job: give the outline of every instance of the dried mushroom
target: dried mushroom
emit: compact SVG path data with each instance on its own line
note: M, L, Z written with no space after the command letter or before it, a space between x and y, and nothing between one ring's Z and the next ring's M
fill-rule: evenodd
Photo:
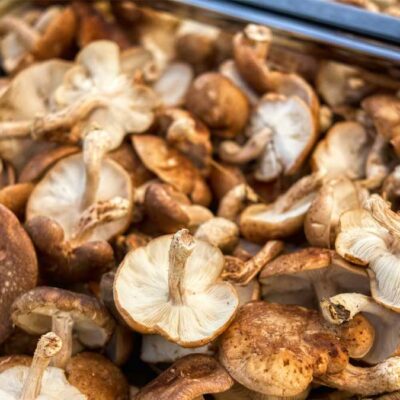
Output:
M172 341L185 347L196 347L210 342L226 328L234 316L238 303L238 298L235 290L229 283L217 281L224 264L223 256L219 249L205 242L192 238L187 230L180 230L174 235L164 236L153 240L147 246L128 253L118 270L114 285L114 295L117 308L128 325L141 333L157 333Z

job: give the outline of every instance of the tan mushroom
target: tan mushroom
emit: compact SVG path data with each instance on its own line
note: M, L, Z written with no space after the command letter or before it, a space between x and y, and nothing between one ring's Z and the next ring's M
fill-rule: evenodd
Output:
M138 155L146 167L155 174L164 182L170 184L179 191L190 196L193 203L207 206L211 200L211 194L209 189L199 172L188 158L173 148L167 145L166 141L159 137L151 135L137 135L132 137L132 143Z
M77 22L71 7L60 8L58 7L50 7L33 19L23 15L19 16L7 15L3 16L0 20L0 32L8 33L1 39L0 50L2 55L3 67L9 74L37 60L43 60L65 56L73 43L77 26Z
M14 300L20 295L36 286L38 277L38 265L36 255L31 241L16 217L12 212L2 205L0 205L0 236L1 240L0 249L0 330L0 344L10 335L12 329L10 315L10 308Z
M211 129L212 133L224 138L232 138L241 133L244 129L249 116L249 107L248 100L241 90L228 79L219 73L210 72L201 75L196 78L189 89L186 98L186 108L200 119Z
M70 282L88 279L92 279L113 266L113 251L106 241L124 231L130 223L133 196L130 176L118 165L110 160L102 160L98 187L96 191L87 181L85 174L85 168L82 155L78 154L63 159L56 164L36 186L29 200L26 213L27 223L27 228L41 256L44 270L51 279L66 282Z
M310 310L296 306L281 305L262 302L253 302L241 307L235 320L221 337L220 346L220 361L234 379L249 389L266 395L277 396L297 396L306 390L314 378L329 374L339 373L348 365L348 355L346 349L340 338L340 332L336 332L330 329L316 311Z
M264 242L265 240L283 238L295 233L303 226L305 216L311 204L317 193L318 186L320 185L320 176L314 174L303 178L298 181L284 194L277 199L274 203L268 204L258 204L247 207L242 213L240 217L240 230L242 234L246 239L260 243Z
M368 194L355 183L344 177L339 177L325 181L311 205L307 213L304 224L305 234L310 245L329 248L334 247L335 240L338 232L339 218L343 213L352 209L361 207Z
M137 249L128 254L118 269L114 285L114 297L119 312L129 326L142 333L157 333L172 341L185 347L197 347L210 342L224 330L233 318L238 304L238 297L233 287L225 282L217 282L223 267L223 256L219 249L203 241L194 239L189 234L187 230L180 230L174 235L164 236L153 240L146 247Z
M399 216L390 209L390 205L383 200L379 195L374 194L367 201L364 208L348 211L340 217L340 230L336 242L336 249L339 254L357 264L367 266L370 279L372 296L377 302L396 311L400 310L398 282L400 278L397 275L398 254L397 256Z
M205 355L198 354L184 357L176 362L167 370L157 377L156 379L140 390L135 399L138 400L149 400L157 398L161 400L173 399L178 400L194 400L203 394L223 392L229 389L233 384L233 380L221 365L212 357Z
M281 255L265 265L259 276L259 280L262 285L262 292L264 300L285 304L296 304L315 309L323 298L347 291L369 294L369 286L368 277L364 269L356 267L346 262L335 254L335 252L325 249L308 247L304 249Z
M85 347L94 348L103 347L111 337L115 324L105 307L93 297L61 289L43 286L34 289L23 294L14 301L12 308L12 318L15 325L31 334L42 334L53 330L62 340L62 348L53 361L54 367L64 368L71 358L73 334Z
M208 209L199 205L192 205L187 196L179 192L169 185L158 183L152 183L147 186L144 202L145 211L147 215L162 233L173 233L180 229L189 227L194 229L209 219L213 218L212 212Z
M209 178L211 188L214 194L219 201L232 189L239 184L246 183L246 179L242 171L238 167L228 164L218 163L213 160Z

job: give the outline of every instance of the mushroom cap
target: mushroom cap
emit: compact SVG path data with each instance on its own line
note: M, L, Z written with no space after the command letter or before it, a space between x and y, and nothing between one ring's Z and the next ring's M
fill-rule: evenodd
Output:
M225 138L231 138L242 132L247 122L249 115L249 106L247 98L241 90L227 78L221 74L213 72L209 72L201 75L196 78L189 89L186 98L186 108L203 121L215 134Z
M86 346L91 348L102 347L110 338L115 326L114 321L105 307L94 297L57 288L41 286L31 290L23 294L15 300L12 306L12 318L14 324L31 334L42 334L50 331L52 326L52 316L58 313L68 313L74 321L73 329L80 342Z
M198 171L189 159L173 148L167 145L166 141L159 137L151 135L136 135L132 137L132 142L136 151L140 158L147 168L159 177L163 181L170 184L179 191L185 194L191 194L194 190L199 182L205 185L204 181L200 176Z
M84 352L72 357L66 366L65 370L69 383L75 387L86 396L86 400L128 400L129 386L123 373L111 362L100 354Z
M28 221L38 216L50 218L61 226L64 232L65 241L71 240L76 231L82 212L81 205L84 194L86 183L85 167L82 154L76 154L63 159L54 166L36 186L30 197L25 215ZM129 200L129 206L132 207L132 185L130 177L125 170L112 160L104 159L101 166L99 187L96 196L96 201L105 201L117 197ZM112 237L124 231L130 223L131 208L124 217L101 225L95 228L86 241L108 240Z
M371 144L367 130L362 125L357 122L348 121L336 123L328 132L326 136L317 146L312 156L311 162L313 171L320 171L332 177L343 175L353 180L365 177L367 158Z
M156 398L162 400L174 399L175 400L193 400L202 394L222 392L228 390L233 384L233 380L219 363L213 358L209 356L200 354L194 354L182 358L176 362L169 368L146 386L140 390L136 397L136 400L152 400Z
M270 262L263 268L259 276L259 280L262 285L263 298L267 300L285 304L300 304L311 308L315 306L320 299L316 299L313 287L313 281L320 282L321 286L332 286L324 289L328 292L321 295L331 295L332 290L336 293L344 292L349 290L369 294L369 285L367 273L364 269L356 267L342 260L333 251L326 249L309 247L290 253L281 255Z
M34 184L28 182L26 183L19 183L7 186L0 190L0 204L5 206L14 213L19 216L23 215L25 211L26 205L31 194L34 188Z
M241 307L234 321L221 337L220 346L220 361L234 379L251 390L274 396L295 396L306 390L315 376L338 372L345 368L348 362L348 356L335 333L327 328L317 311L307 309L297 306L281 305L262 302L251 302Z
M219 249L203 241L195 239L195 246L193 251L186 262L183 283L183 305L175 304L170 299L168 282L169 260L169 251L172 241L172 235L165 235L153 240L146 246L130 252L119 266L114 283L114 297L117 308L126 323L134 329L142 333L156 333L184 347L198 347L210 342L223 331L233 318L238 304L238 298L235 290L231 284L218 281L224 265L223 255Z
M287 96L270 93L263 96L251 116L248 132L253 136L268 128L272 131L272 140L273 146L267 146L262 157L259 160L260 165L256 177L261 180L270 180L276 177L276 172L273 177L271 174L269 159L272 151L282 168L285 175L291 175L298 172L312 148L318 136L316 120L307 104L299 97L295 96L285 97Z
M38 277L38 265L35 251L32 243L29 237L14 214L1 204L0 206L0 294L0 344L4 341L11 332L10 308L14 300L20 295L36 286Z

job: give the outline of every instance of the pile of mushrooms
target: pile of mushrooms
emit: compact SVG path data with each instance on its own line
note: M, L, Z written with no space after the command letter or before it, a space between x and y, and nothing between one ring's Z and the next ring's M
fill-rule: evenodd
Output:
M379 12L387 14L393 17L400 18L400 2L397 0L334 0L334 1L351 6L364 9L371 12Z
M133 0L90 2L81 0L16 2L6 0L0 6L0 59L3 75L0 82L0 400L195 400L348 399L397 398L400 388L400 80L367 70L283 47L266 26L248 25L233 33L199 22L160 12ZM351 2L369 8L377 2L380 10L395 13L396 1Z

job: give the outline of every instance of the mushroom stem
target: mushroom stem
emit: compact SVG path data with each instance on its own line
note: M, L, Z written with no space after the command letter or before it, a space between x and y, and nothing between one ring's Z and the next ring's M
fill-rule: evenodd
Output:
M366 368L354 366L350 364L343 370L337 374L325 375L318 380L325 385L346 391L359 394L365 396L376 395L378 394L400 390L400 357L392 357L372 367Z
M44 137L47 139L52 139L56 141L62 139L60 132L68 132L76 123L85 118L95 109L104 106L106 101L98 96L88 96L67 107L60 111L30 120L12 121L0 122L0 140L26 138L30 136L34 139L40 139ZM69 141L73 140L78 141L79 138L74 138L69 135Z
M22 42L25 48L29 51L33 49L40 38L40 35L31 27L25 22L21 19L11 16L4 16L0 21L0 31L5 32L14 32L19 38Z
M199 205L193 204L195 205L181 205L181 207L187 214L189 218L189 226L190 228L197 227L203 223L213 218L214 216L211 211L207 208Z
M194 249L195 241L187 229L181 229L173 235L169 251L169 273L168 277L169 285L169 291L170 301L175 305L182 305L183 303L184 292L183 285L186 261L192 253Z
M62 342L62 347L60 351L56 354L52 360L52 366L59 368L64 369L66 365L70 359L72 355L72 338L73 320L70 313L65 313L59 312L52 316L52 330L55 334L61 338Z
M85 191L83 196L81 208L86 209L94 203L96 198L100 180L100 174L102 162L105 155L110 150L112 146L110 133L106 131L97 129L89 132L85 137L83 143L83 158L85 166L86 178L86 182Z
M54 332L49 332L40 338L30 367L28 375L24 383L20 400L31 400L36 399L40 392L42 378L44 373L50 362L51 358L55 356L61 349L63 344L61 339Z
M97 226L120 219L126 216L129 211L130 205L129 200L119 197L115 197L106 201L99 201L93 204L85 210L81 215L76 232L73 239L74 242L80 243L86 240Z

